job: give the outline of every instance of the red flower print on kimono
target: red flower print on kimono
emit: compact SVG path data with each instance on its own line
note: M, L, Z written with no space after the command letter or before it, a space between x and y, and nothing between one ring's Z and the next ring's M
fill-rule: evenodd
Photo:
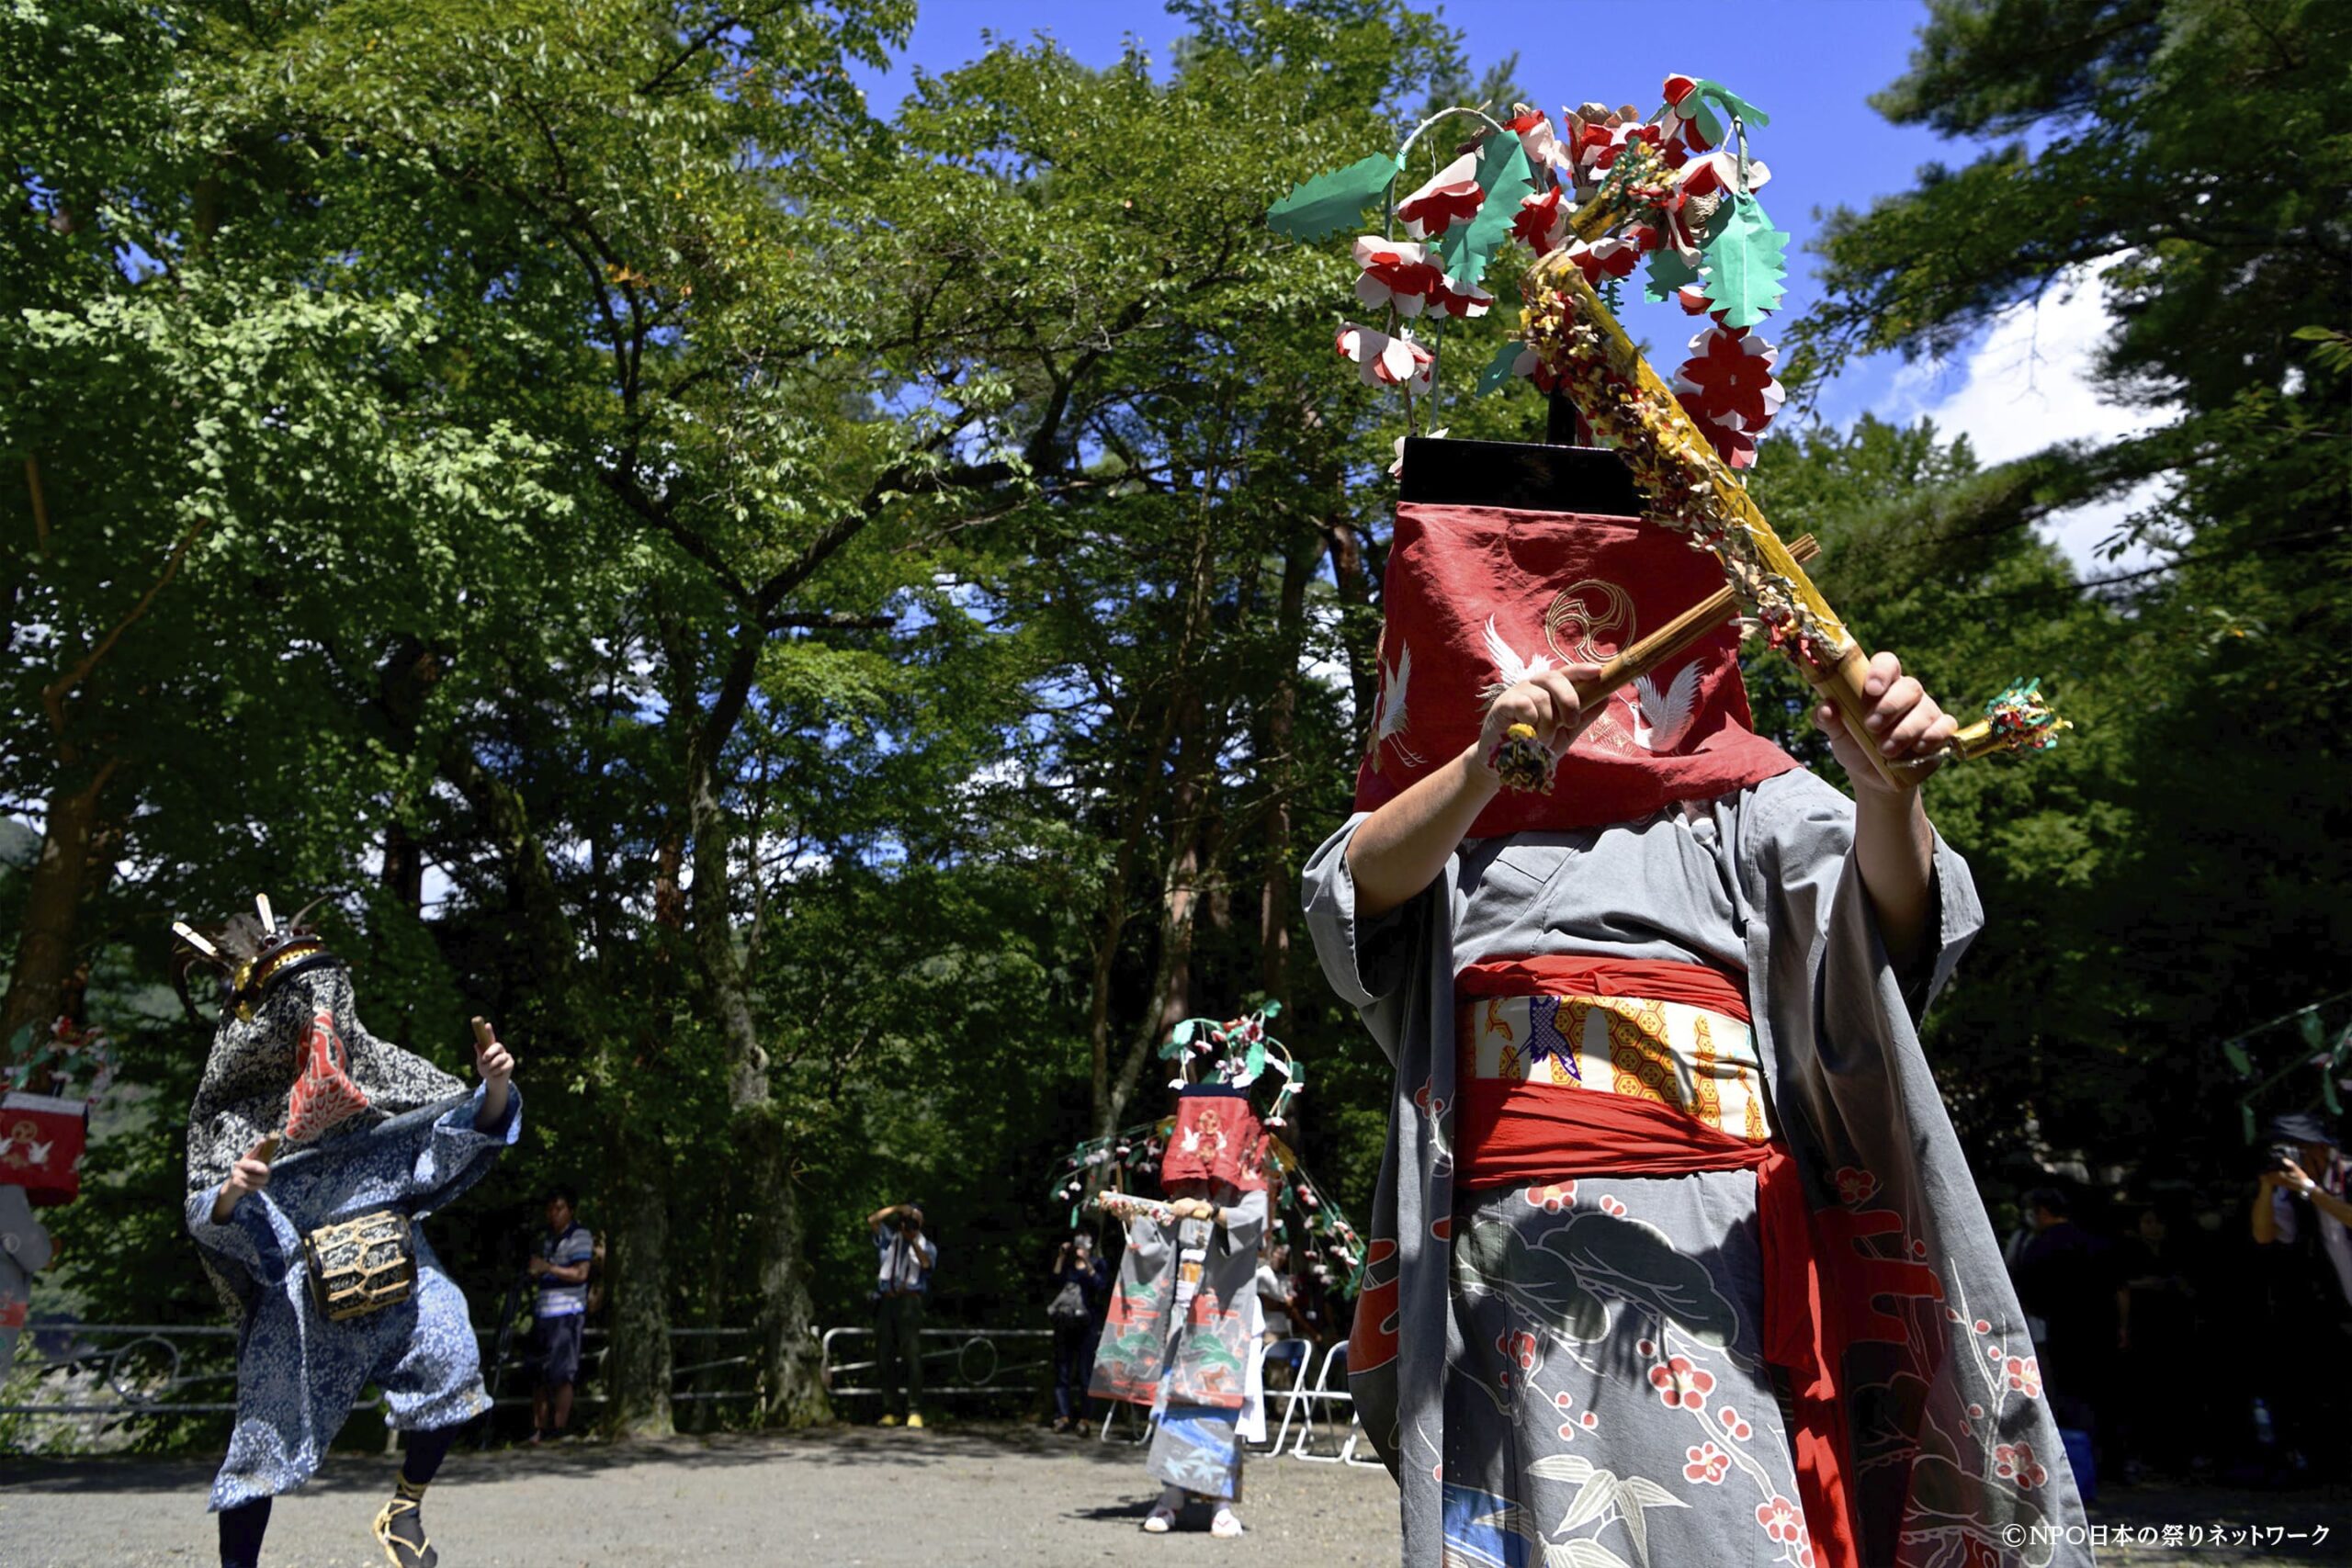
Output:
M1716 1385L1713 1374L1697 1367L1686 1357L1675 1356L1661 1365L1652 1367L1647 1376L1667 1406L1695 1410L1703 1409L1708 1395Z
M1794 1546L1805 1540L1805 1530L1801 1513L1796 1505L1785 1496L1776 1495L1769 1502L1758 1506L1756 1510L1756 1519L1773 1541Z
M2020 1358L2011 1357L2007 1359L2006 1372L2008 1387L2031 1398L2038 1398L2042 1391L2037 1358Z
M1581 1431L1596 1430L1600 1423L1596 1415L1589 1411L1571 1416L1572 1395L1565 1391L1555 1394L1555 1412L1564 1418L1558 1428L1559 1438L1571 1440Z
M1528 1204L1549 1213L1563 1212L1573 1205L1576 1198L1577 1182L1570 1180L1530 1187L1522 1190L1521 1196Z
M2046 1483L2049 1475L2046 1468L2037 1462L2030 1443L2021 1441L2013 1445L2006 1444L1996 1445L1993 1451L1996 1473L2002 1479L2016 1480L2028 1488L2038 1488Z
M1747 1441L1753 1435L1752 1425L1738 1416L1734 1406L1724 1405L1718 1411L1718 1418L1730 1438L1736 1440Z
M1878 1190L1878 1179L1873 1173L1858 1168L1847 1167L1838 1169L1835 1179L1840 1201L1850 1206L1868 1201Z
M1686 1480L1703 1484L1720 1484L1731 1465L1729 1455L1711 1441L1686 1449L1687 1461L1683 1471Z

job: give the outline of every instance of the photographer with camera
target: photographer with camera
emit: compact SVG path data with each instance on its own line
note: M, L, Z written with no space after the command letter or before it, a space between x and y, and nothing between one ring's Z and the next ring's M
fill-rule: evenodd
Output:
M936 1247L923 1233L923 1214L919 1205L910 1201L876 1211L866 1222L878 1251L878 1269L875 1296L877 1307L877 1369L884 1393L885 1411L877 1424L895 1427L902 1417L909 1427L921 1428L925 1425L920 1408L922 1378L921 1336L931 1274L936 1261Z
M2264 1401L2288 1468L2300 1471L2307 1461L2341 1473L2345 1442L2342 1417L2352 1354L2346 1332L2352 1320L2352 1201L2346 1201L2348 1168L2335 1135L2316 1113L2300 1112L2278 1117L2270 1124L2271 1145L2248 1216L2270 1303L2270 1342L2280 1353L2267 1359L2279 1371Z
M1052 1333L1055 1416L1051 1429L1057 1433L1074 1430L1081 1424L1087 1396L1086 1386L1097 1346L1105 1294L1111 1280L1110 1262L1099 1256L1091 1234L1081 1231L1061 1242L1048 1282L1055 1289L1046 1312Z

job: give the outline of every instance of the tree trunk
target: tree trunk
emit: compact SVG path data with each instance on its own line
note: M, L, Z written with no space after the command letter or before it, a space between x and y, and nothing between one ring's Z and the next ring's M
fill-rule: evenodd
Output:
M831 1419L817 1341L808 1330L813 1319L786 1129L772 1095L768 1055L761 1043L733 925L731 889L733 829L717 784L717 762L746 698L758 651L755 638L740 645L712 712L689 736L687 818L693 880L688 890L695 959L728 1055L731 1142L747 1179L744 1202L752 1218L744 1241L759 1262L756 1278L764 1412L771 1418L797 1425Z
M59 782L49 795L40 852L28 880L23 919L5 1003L0 1001L0 1043L28 1023L43 1023L59 1015L77 967L76 933L79 915L97 865L93 859L93 847L108 836L103 818L103 795L117 768L111 761L76 783Z
M1208 874L1200 845L1207 775L1218 747L1202 725L1202 704L1196 694L1187 703L1183 728L1185 739L1172 796L1171 852L1163 872L1159 956L1151 997L1097 1124L1097 1136L1114 1133L1160 1043L1191 1010L1190 967L1201 883Z
M1368 726L1375 710L1380 680L1377 630L1371 615L1375 594L1374 566L1363 535L1347 517L1334 516L1324 525L1339 598L1342 607L1341 639L1349 662L1355 721L1360 728Z
M620 1437L668 1437L673 1430L671 1397L672 1367L666 1271L667 1214L663 1190L642 1172L617 1172L602 1191L607 1242L610 1346L606 1374L607 1424Z
M1283 582L1277 614L1277 653L1283 661L1264 716L1259 756L1261 778L1268 791L1260 900L1261 953L1260 985L1268 998L1288 1009L1291 919L1296 875L1293 845L1292 794L1296 773L1293 752L1306 591L1314 570L1313 549L1295 541L1284 553Z

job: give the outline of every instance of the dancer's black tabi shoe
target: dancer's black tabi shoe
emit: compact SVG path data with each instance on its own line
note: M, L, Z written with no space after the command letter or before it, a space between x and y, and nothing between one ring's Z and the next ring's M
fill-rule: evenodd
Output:
M375 1517L373 1534L392 1568L437 1568L437 1552L428 1541L422 1524L420 1504L409 1498L396 1495Z

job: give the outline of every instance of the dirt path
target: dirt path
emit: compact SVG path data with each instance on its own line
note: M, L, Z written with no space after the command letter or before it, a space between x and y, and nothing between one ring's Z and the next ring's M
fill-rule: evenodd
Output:
M1147 1546L1153 1564L1260 1560L1320 1565L1393 1564L1396 1540L1395 1488L1384 1472L1284 1460L1251 1462L1241 1514L1252 1533L1238 1543L1208 1538L1204 1517L1166 1540L1143 1540L1137 1528L1158 1489L1141 1472L1141 1450L1002 1427L950 1427L914 1432L842 1427L805 1433L451 1456L426 1508L432 1533L448 1568L800 1563L897 1568L1132 1562ZM209 1563L215 1537L203 1504L214 1461L96 1460L0 1463L0 1562L15 1568ZM264 1562L306 1568L381 1568L367 1526L390 1484L390 1461L338 1455L311 1484L277 1503Z
M820 1564L848 1568L914 1568L1272 1562L1307 1568L1395 1564L1397 1551L1395 1492L1384 1472L1282 1461L1252 1461L1243 1514L1251 1534L1238 1543L1209 1539L1202 1517L1166 1540L1143 1540L1136 1529L1157 1488L1142 1474L1139 1450L1006 1427L955 1426L917 1432L855 1427L638 1444L453 1455L427 1510L448 1568L666 1568L673 1564ZM0 1562L10 1568L199 1568L215 1561L213 1527L202 1506L212 1460L0 1461ZM2259 1568L2352 1561L2352 1493L2270 1494L2154 1487L2110 1493L2094 1515L2104 1526L2130 1525L2151 1538L2101 1546L2102 1568ZM381 1562L366 1532L392 1473L389 1460L338 1455L312 1484L278 1502L264 1562L284 1568L378 1568Z

